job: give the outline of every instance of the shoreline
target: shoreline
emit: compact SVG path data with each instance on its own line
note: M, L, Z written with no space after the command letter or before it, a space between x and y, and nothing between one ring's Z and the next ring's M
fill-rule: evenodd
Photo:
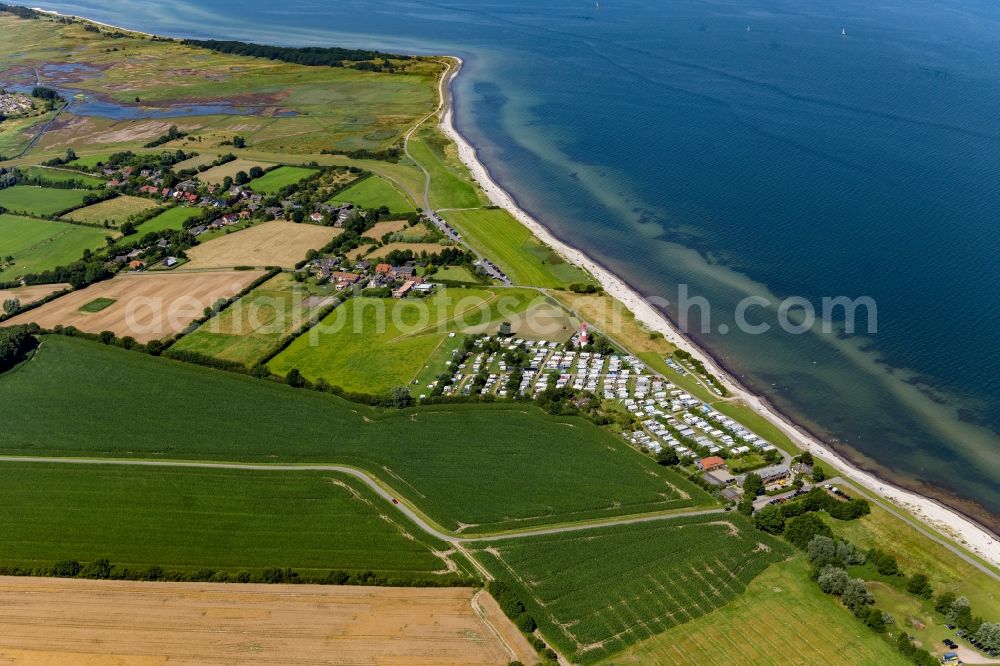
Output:
M556 238L549 229L519 206L514 197L496 182L488 168L479 158L477 149L455 126L452 87L465 64L460 57L448 56L455 64L446 75L442 88L444 108L439 121L440 130L456 144L459 157L492 204L505 209L535 236L565 259L590 273L613 299L617 300L636 316L636 320L651 330L662 333L668 341L701 361L710 372L720 379L733 396L773 424L800 448L811 453L833 468L837 473L910 514L918 520L962 546L995 567L1000 567L1000 540L971 518L931 497L898 487L856 466L845 457L795 423L763 397L752 392L732 376L716 359L686 336L661 312L649 304L639 293L613 272L581 251Z
M624 305L648 330L661 332L669 342L700 360L708 370L722 382L732 395L775 426L797 446L821 459L845 478L861 486L981 558L994 567L1000 568L1000 540L972 518L932 497L899 487L859 467L776 408L764 396L756 394L741 383L713 356L680 331L666 315L652 306L634 289L612 271L580 250L560 240L540 222L520 207L515 198L497 183L488 168L479 158L477 149L455 126L452 87L465 63L459 56L444 56L454 64L440 82L439 126L442 132L456 144L459 157L491 203L505 209L537 238L570 262L590 273L611 297ZM121 31L151 37L156 35L83 17L32 7L34 11L50 16L78 20Z

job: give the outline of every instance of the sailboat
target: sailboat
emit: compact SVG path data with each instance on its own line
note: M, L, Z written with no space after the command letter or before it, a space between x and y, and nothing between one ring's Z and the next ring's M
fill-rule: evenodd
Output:
M846 37L846 29L842 29L842 37Z

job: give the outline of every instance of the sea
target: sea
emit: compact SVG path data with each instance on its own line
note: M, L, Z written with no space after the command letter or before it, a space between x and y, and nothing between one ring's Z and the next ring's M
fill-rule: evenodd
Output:
M218 0L45 0L43 7L149 32L294 45L335 45L460 55L467 63L455 87L456 122L500 184L559 238L585 251L656 302L676 321L687 315L687 333L751 389L865 469L941 499L1000 532L1000 5L992 0L651 0L378 0L243 0L240 4ZM843 314L822 318L823 300L841 297L862 305L852 333Z

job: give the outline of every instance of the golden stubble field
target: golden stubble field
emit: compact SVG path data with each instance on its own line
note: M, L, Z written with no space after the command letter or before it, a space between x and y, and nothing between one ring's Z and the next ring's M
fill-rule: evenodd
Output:
M65 283L47 284L15 288L13 289L0 289L0 307L4 301L14 299L19 300L22 306L26 306L44 298L56 292L70 287L70 285Z
M114 332L118 337L131 336L141 343L164 338L182 330L218 300L233 297L264 273L260 271L221 271L199 273L154 273L124 274L61 297L8 321L9 325L35 323L49 330L57 325L72 326L87 333ZM96 303L104 304L101 310L88 312L82 309Z
M298 262L304 259L310 249L320 249L341 233L340 229L310 224L276 221L256 225L243 230L224 235L187 250L186 254L190 260L181 270L246 266L279 266L283 268L292 268Z
M492 612L487 609L488 622L472 604L476 590L465 588L431 589L301 585L246 585L199 583L153 583L65 579L0 577L0 664L88 665L93 664L259 664L452 665L502 664L531 655L516 647L516 656L498 635ZM504 617L501 633L518 633Z

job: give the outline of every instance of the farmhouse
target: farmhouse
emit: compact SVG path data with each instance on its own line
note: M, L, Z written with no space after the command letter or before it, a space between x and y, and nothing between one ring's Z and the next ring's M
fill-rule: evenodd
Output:
M361 276L357 274L348 272L333 272L330 276L330 280L335 283L338 288L344 288L348 286L356 284L361 278Z
M407 281L399 287L392 292L392 297L396 299L400 299L406 296L414 287L416 283L412 281Z

